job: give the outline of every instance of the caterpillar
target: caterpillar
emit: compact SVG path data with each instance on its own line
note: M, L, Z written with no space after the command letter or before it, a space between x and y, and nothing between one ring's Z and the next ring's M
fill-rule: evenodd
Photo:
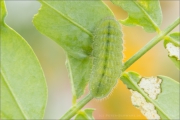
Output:
M100 99L106 97L112 90L116 84L119 77L120 77L121 73L123 55L122 50L123 52L123 42L121 28L119 23L113 18L106 18L101 21L95 30L93 38L93 42L92 49L93 47L92 54L92 69L90 77L90 82L89 84L90 92L94 97L95 98Z

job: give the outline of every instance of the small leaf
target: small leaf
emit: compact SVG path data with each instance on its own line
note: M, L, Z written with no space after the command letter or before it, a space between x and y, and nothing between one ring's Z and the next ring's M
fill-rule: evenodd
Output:
M0 108L1 119L6 119L10 120L15 119L23 119L21 120L30 119L42 119L44 115L46 105L47 101L47 88L44 75L41 67L37 58L34 53L32 49L24 39L16 32L11 28L4 23L4 19L2 19L1 28L1 75L0 73L1 81L1 95L0 93L1 101L1 110ZM1 11L6 11L4 1L1 1Z
M81 111L76 115L75 120L82 120L80 119L85 120L94 120L93 113L94 109L86 109L82 111Z
M160 92L156 97L156 99L152 99L146 91L140 87L140 83L141 83L143 76L142 78L139 74L132 72L126 72L121 76L121 80L127 85L128 89L129 89L133 90L133 94L136 94L136 98L138 98L137 92L141 94L144 97L148 104L143 108L145 106L138 106L142 111L143 112L148 109L150 109L149 107L153 108L153 105L157 111L157 112L161 119L179 119L179 83L172 79L168 77L164 76L160 76L154 77L154 79L148 78L145 79L149 80L154 81L156 77L156 80L158 81L155 81L160 83L160 88L161 88ZM158 86L157 82L154 87L158 87ZM151 91L152 93L152 89L148 89ZM150 86L152 87L153 86L149 84L149 86ZM140 102L140 100L136 102ZM161 82L159 81L160 79L161 81ZM146 88L148 88L147 85ZM141 98L140 95L139 98ZM133 101L134 102L135 104L135 101ZM153 90L154 92L154 89Z
M173 33L166 37L164 42L164 46L168 51L169 55L168 56L173 62L178 69L180 69L180 33L178 32L174 33Z
M40 32L49 37L57 43L66 51L68 58L69 63L68 63L72 84L74 88L75 92L75 96L78 98L82 95L87 84L89 80L89 79L87 75L91 69L90 60L91 62L90 58L92 50L92 38L95 27L96 27L102 18L113 16L112 12L105 6L103 2L99 0L95 1L41 1L43 0L39 1L41 2L42 6L37 15L35 15L33 22L36 27Z
M122 24L130 26L134 26L138 25L143 27L147 32L156 32L154 31L160 32L159 27L162 21L162 13L159 1L157 0L111 0L114 4L120 7L126 11L128 12L129 16L127 19L119 21L122 23Z

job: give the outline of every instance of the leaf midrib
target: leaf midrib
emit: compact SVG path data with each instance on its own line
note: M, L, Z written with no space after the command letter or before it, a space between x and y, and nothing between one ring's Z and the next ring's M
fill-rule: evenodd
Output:
M12 96L18 107L22 114L25 119L28 119L27 115L24 113L23 109L20 104L14 92L13 91L13 90L9 84L5 76L3 71L3 67L1 65L1 76L4 78L1 80L5 80L4 81Z
M67 20L82 30L88 34L88 35L93 36L93 34L82 26L81 25L74 21L69 17L65 15L51 6L47 3L43 1L40 1L41 3L47 5L48 6L58 13Z
M156 106L156 107L160 112L161 110L161 112L165 117L166 115L166 118L170 119L159 106L159 105L156 104L153 100L149 99L149 98L145 92L138 87L136 83L135 83L131 81L133 80L129 79L130 82L138 91L139 92L147 99Z
M75 94L77 94L74 86L74 82L72 72L71 63L70 65L69 55L67 58L67 63L69 68L68 72L69 70L69 74L71 83L73 98L74 97L78 96Z

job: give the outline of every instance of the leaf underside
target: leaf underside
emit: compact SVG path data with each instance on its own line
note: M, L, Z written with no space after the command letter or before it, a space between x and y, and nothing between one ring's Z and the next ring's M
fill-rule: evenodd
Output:
M42 119L44 115L46 105L47 101L47 88L44 75L42 71L42 69L37 58L34 53L32 49L24 39L17 33L11 28L4 23L4 19L6 12L5 4L4 1L1 1L1 11L4 11L2 16L1 17L1 73L0 75L1 79L1 95L0 93L1 101L1 109L0 111L1 115L0 119Z
M71 81L74 92L76 97L79 98L84 92L84 90L89 80L89 76L92 64L91 51L92 53L92 41L93 33L95 28L102 18L113 16L112 12L106 7L102 1L98 0L96 1L40 1L42 5L42 6L38 13L34 18L33 22L36 28L43 34L47 36L53 40L63 48L67 54L67 64L70 74Z

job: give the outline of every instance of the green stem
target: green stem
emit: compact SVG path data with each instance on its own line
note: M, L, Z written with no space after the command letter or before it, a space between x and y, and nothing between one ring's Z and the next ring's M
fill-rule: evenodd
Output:
M63 115L60 119L61 120L68 120L74 116L76 114L77 114L78 111L91 100L93 99L93 96L90 94L89 94L86 96L80 101L75 105L70 108L69 111L65 112L67 113Z
M123 67L123 71L124 71L129 67L142 56L149 50L159 42L170 32L179 24L180 24L180 18L179 18L174 22L167 28L165 30L161 32L146 45L139 51L126 62L125 63ZM72 118L75 114L77 114L78 111L91 100L93 99L93 96L90 94L89 94L86 96L80 101L75 105L70 108L60 119L61 120L68 120Z
M141 57L148 51L153 47L159 42L170 32L178 25L180 24L180 18L179 18L173 22L170 26L163 31L161 32L154 38L141 49L134 55L128 60L125 62L123 67L122 71L124 71L128 68L136 61Z

